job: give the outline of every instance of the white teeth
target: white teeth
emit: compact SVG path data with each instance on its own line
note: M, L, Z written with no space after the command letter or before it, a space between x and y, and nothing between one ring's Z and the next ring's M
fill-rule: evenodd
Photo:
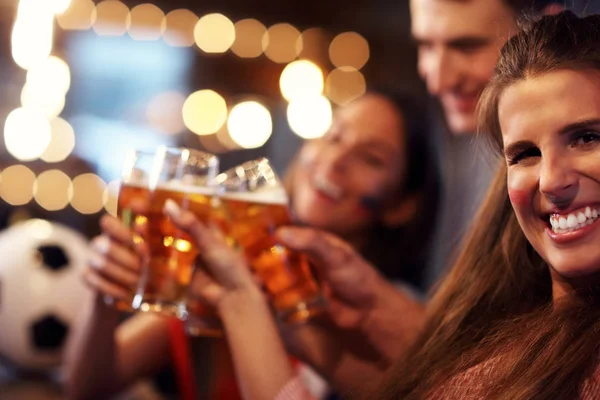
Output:
M582 209L577 212L573 212L568 215L560 217L556 215L550 216L550 223L552 230L556 233L563 233L575 231L593 223L597 220L600 215L599 210L589 207L584 208L586 209Z
M560 229L566 229L567 227L567 219L566 219L563 217L562 216L559 220L559 225Z
M336 185L327 180L323 178L315 178L315 183L318 189L322 191L329 196L335 199L339 199L342 194L342 189Z

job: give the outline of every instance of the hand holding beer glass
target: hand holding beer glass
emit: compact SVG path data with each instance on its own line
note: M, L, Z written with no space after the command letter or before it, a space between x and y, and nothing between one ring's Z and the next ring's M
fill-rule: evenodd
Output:
M132 151L127 154L123 165L121 177L121 183L117 202L118 206L117 211L117 215L124 225L131 230L134 235L134 241L140 242L142 238L138 233L145 229L147 222L147 218L146 213L148 209L150 201L148 186L154 158L154 153L139 151ZM104 299L106 303L115 306L119 311L133 311L131 301L133 297L133 291L129 300L121 299L116 300L107 295Z
M267 159L263 158L258 160L248 162L220 174L217 178L219 197L226 217L225 234L234 240L244 252L254 272L264 284L268 293L277 316L285 322L304 322L314 315L323 311L325 303L318 286L312 274L307 259L304 255L293 252L275 242L274 234L278 227L291 224L287 195L283 186Z
M191 211L201 221L206 222L210 216L213 191L211 184L218 172L218 159L213 155L189 149L160 147L156 152L148 186L150 205L147 217L148 224L144 235L150 251L149 257L142 269L142 276L132 305L136 310L158 312L184 319L187 317L187 293L198 253L196 246L188 235L175 227L163 212L164 203L168 199L175 201L181 208Z

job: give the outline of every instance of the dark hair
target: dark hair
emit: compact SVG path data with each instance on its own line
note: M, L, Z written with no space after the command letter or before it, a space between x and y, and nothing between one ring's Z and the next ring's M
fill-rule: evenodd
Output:
M577 398L584 382L597 367L600 348L600 302L596 293L592 292L576 304L554 304L552 300L552 283L548 266L530 245L518 223L507 194L506 164L502 163L458 260L434 296L429 307L430 316L420 338L398 363L388 384L380 396L385 399L422 399L470 368L490 360L494 368L478 380L463 383L473 390L481 387L481 397L508 400ZM503 49L493 78L482 95L479 105L480 132L490 136L499 154L502 150L501 132L498 120L498 100L503 90L521 80L561 69L600 71L600 15L580 19L569 11L558 15L545 17L509 40Z
M519 14L524 13L539 13L543 11L547 7L553 4L563 4L565 0L504 0L515 12Z
M399 202L404 196L418 196L417 206L413 217L403 225L395 227L376 226L369 238L369 242L363 253L364 257L374 265L389 279L400 279L422 289L424 273L430 247L431 239L439 207L440 191L440 175L430 138L426 115L426 109L416 97L405 93L384 88L377 88L369 91L368 94L383 96L394 106L404 121L405 161L404 184L398 188L397 197Z

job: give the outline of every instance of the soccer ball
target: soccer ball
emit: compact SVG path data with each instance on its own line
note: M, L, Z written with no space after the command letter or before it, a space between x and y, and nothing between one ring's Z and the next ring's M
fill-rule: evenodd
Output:
M43 370L58 366L61 362L63 348L71 326L75 323L76 315L89 292L81 280L81 275L86 264L88 256L88 241L80 234L65 226L43 220L30 220L10 227L0 234L0 357L18 369L31 370Z

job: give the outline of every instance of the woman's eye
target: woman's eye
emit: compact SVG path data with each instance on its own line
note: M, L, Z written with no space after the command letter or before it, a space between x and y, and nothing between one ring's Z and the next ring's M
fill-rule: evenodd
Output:
M534 157L540 157L541 153L539 149L535 147L530 147L532 148L525 149L515 154L508 157L508 161L509 165L513 165L521 163L525 161Z
M367 164L374 167L381 167L385 165L385 161L380 157L375 155L367 154L363 154L361 158Z
M575 133L572 143L572 147L584 147L588 146L592 144L596 144L600 139L600 134L594 131L584 131Z

